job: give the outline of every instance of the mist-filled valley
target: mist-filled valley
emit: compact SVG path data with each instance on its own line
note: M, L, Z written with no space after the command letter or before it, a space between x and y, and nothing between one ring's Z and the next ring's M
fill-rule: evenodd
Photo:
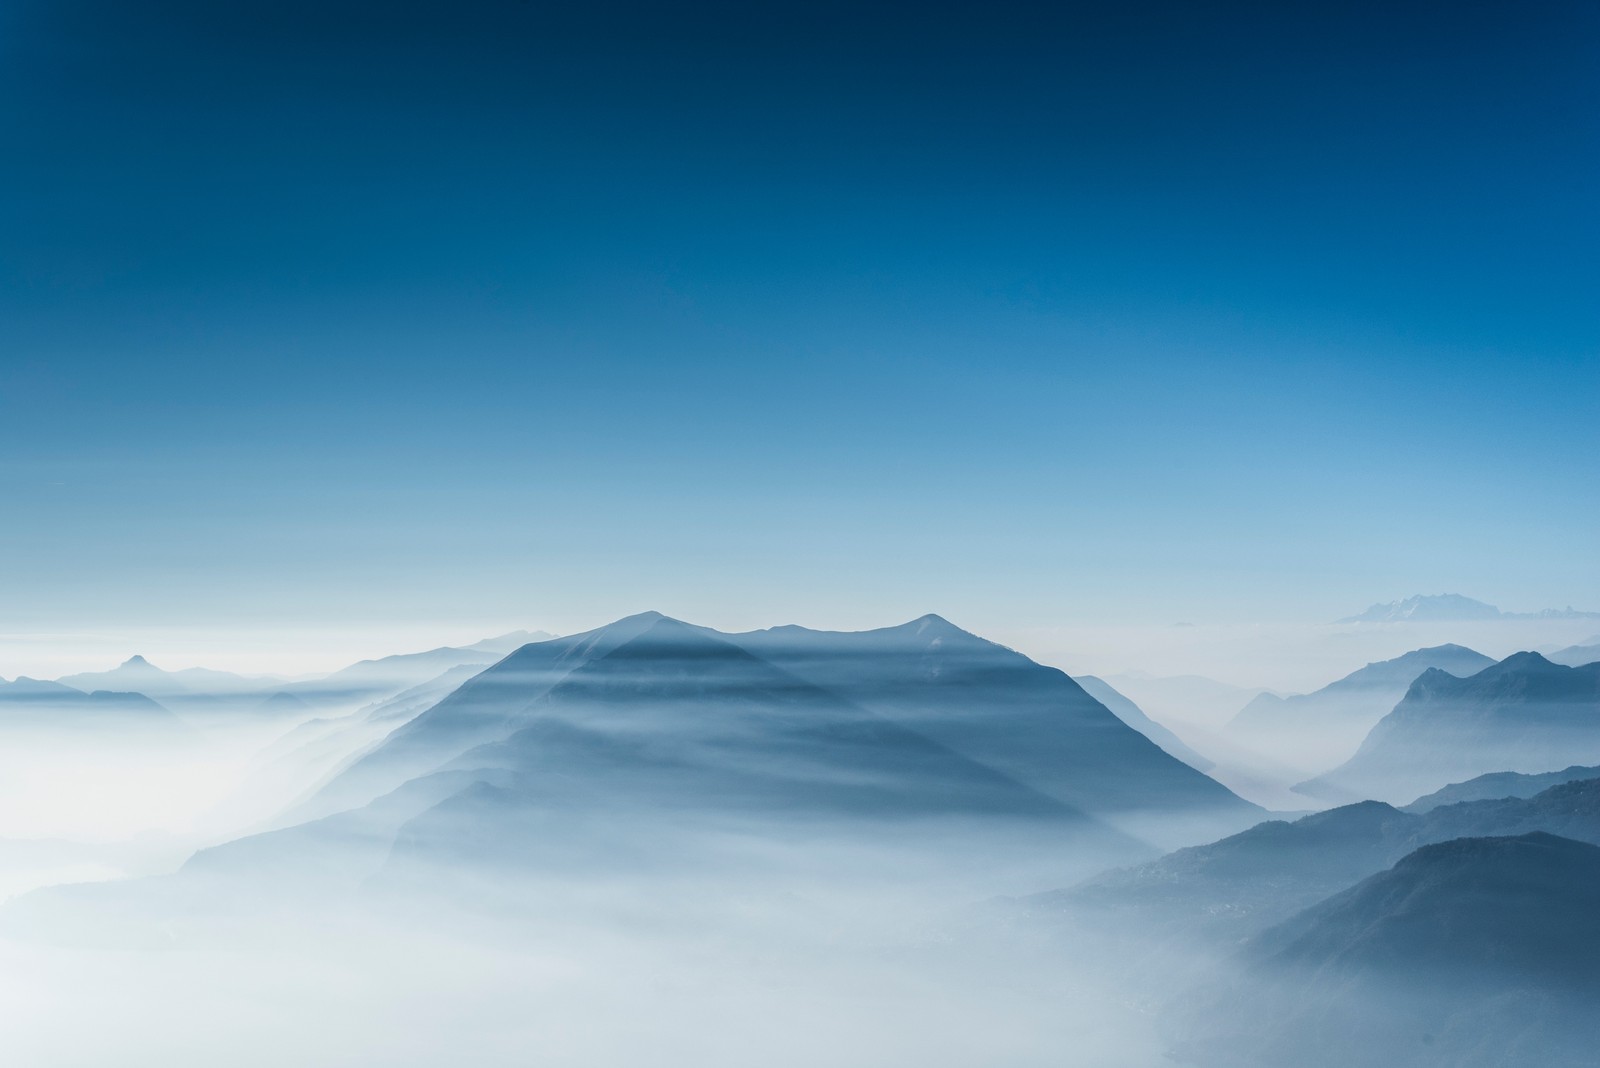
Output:
M203 670L165 671L136 655L112 670L0 684L5 770L0 849L0 983L12 1008L4 1032L9 1059L24 1064L792 1064L1584 1064L1596 1038L1585 1000L1600 991L1600 685L1573 645L1493 658L1456 645L1425 646L1354 670L1305 696L1248 693L1216 734L1162 723L1104 677L1074 678L932 615L875 631L829 632L790 626L728 634L647 612L564 638L532 632L362 662L322 677L287 679ZM1223 761L1258 789L1252 800L1208 775ZM1212 700L1222 684L1168 678Z

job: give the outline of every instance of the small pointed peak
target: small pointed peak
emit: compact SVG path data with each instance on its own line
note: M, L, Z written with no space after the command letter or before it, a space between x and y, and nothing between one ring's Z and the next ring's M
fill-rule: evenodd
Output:
M649 610L620 618L610 625L615 626L626 624L633 624L648 625L671 618L657 611Z
M123 668L147 668L153 666L141 655L136 654L124 662L121 666Z
M920 635L935 637L950 635L964 635L968 633L938 614L928 613L910 622L907 626Z

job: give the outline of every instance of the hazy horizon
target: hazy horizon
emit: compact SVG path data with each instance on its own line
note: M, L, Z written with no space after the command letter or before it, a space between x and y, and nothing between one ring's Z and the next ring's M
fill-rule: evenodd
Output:
M1074 675L1201 676L1238 687L1300 692L1315 689L1366 664L1427 646L1463 644L1498 659L1522 650L1545 651L1582 643L1600 634L1600 619L1354 624L1327 622L1239 624L994 626L987 628L934 608L899 617L864 619L851 612L839 623L768 617L752 625L744 612L732 624L665 611L667 616L730 633L794 624L817 630L860 631L898 625L931 611L972 632ZM571 626L558 628L544 620L400 627L391 623L370 627L284 626L254 630L153 628L95 634L0 635L0 678L53 678L77 672L107 670L139 654L165 671L199 667L292 679L318 676L362 660L472 643L518 630L571 634L590 630L647 607L606 618L574 616Z

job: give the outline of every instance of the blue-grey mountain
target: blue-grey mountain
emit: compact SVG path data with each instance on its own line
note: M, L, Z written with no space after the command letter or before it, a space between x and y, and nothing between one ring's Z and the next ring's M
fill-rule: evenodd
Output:
M1600 663L1574 668L1552 663L1536 653L1523 651L1465 679L1432 668L1414 682L1400 703L1374 727L1349 762L1297 788L1313 796L1336 798L1374 798L1399 803L1476 775L1505 770L1537 774L1579 764L1600 763Z

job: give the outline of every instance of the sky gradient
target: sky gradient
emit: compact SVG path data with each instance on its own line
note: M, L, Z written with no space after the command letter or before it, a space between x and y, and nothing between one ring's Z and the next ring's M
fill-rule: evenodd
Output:
M971 628L1334 619L1410 593L1462 592L1515 610L1600 605L1600 197L1600 15L1592 5L1335 4L1320 12L1188 5L783 5L23 2L0 15L0 573L5 633L174 628L576 629L647 607L717 626L885 624L936 610Z

